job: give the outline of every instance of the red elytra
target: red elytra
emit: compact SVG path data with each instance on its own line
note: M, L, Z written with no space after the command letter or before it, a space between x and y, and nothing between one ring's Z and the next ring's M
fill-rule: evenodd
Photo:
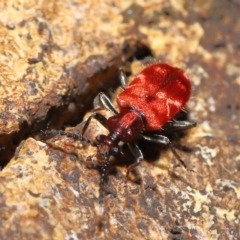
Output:
M117 96L117 102L119 109L118 113L108 98L104 93L99 93L94 103L96 109L100 102L102 106L114 114L108 119L96 111L88 119L82 123L83 126L81 135L77 135L59 130L52 130L44 131L43 134L64 135L78 140L87 142L98 149L97 155L104 161L102 168L102 172L100 180L100 192L99 201L103 204L104 181L107 174L107 167L108 169L110 155L116 155L120 153L120 148L119 143L123 142L127 143L136 160L135 162L128 167L127 175L134 168L141 163L143 159L143 155L137 144L137 139L140 138L161 144L168 145L179 162L186 168L185 164L176 151L173 144L165 133L174 131L185 130L195 126L197 123L186 121L177 121L172 118L179 113L189 99L191 92L191 85L190 81L183 70L164 63L155 63L144 68L140 73L136 75L132 82L127 86L125 73L120 69L120 81L124 90ZM83 136L88 127L93 117L109 130L109 135L98 135L95 142Z
M108 128L116 132L119 138L123 141L132 141L142 130L147 131L152 131L159 130L164 124L175 116L183 107L189 99L191 92L191 84L185 73L180 69L164 63L157 63L148 66L139 73L117 98L117 103L120 110L120 114L109 118L107 122Z
M124 91L117 96L117 103L120 109L120 112L128 108L138 112L143 116L146 121L144 127L146 131L150 131L159 130L167 121L171 119L179 112L189 99L191 92L191 84L185 73L181 69L165 64L157 63L147 67L137 75Z

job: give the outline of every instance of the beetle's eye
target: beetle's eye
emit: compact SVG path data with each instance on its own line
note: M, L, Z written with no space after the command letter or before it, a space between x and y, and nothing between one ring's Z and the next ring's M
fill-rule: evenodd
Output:
M111 149L111 153L114 155L118 154L119 152L119 148L118 147L114 147Z

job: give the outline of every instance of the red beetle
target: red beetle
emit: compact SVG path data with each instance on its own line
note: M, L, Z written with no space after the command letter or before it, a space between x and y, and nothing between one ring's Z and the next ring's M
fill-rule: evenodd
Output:
M164 63L155 63L144 68L140 73L136 75L132 82L128 86L126 83L126 77L121 68L119 76L123 90L117 97L117 102L119 109L118 113L108 98L104 93L99 93L94 102L94 106L96 109L100 101L102 106L114 114L109 119L95 111L83 124L82 135L77 135L59 130L52 130L43 132L43 134L55 134L65 135L81 141L84 141L98 148L98 154L104 161L102 168L102 172L100 180L100 191L99 202L103 202L104 183L108 168L110 155L117 155L120 151L119 143L123 142L127 143L136 160L133 164L128 167L127 175L134 168L141 163L143 159L143 155L136 142L136 138L142 138L146 140L170 146L171 149L176 157L186 169L185 164L175 150L174 146L163 130L164 129L168 131L185 130L195 126L196 122L182 121L177 121L172 118L179 113L189 99L191 92L191 83L183 70ZM109 130L109 135L100 135L96 137L96 142L92 141L83 135L87 129L92 118L94 118Z

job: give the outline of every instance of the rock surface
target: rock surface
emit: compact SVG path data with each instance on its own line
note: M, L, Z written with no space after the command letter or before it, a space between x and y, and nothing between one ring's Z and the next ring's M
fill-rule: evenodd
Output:
M237 21L239 14L239 3L235 1L208 1L186 2L182 4L178 1L99 1L60 1L56 2L50 1L13 3L6 1L1 2L0 39L1 43L0 62L0 128L1 160L4 167L0 175L0 239L188 239L239 239L240 203L240 186L239 173L240 169L239 132L240 105L239 98L240 81L239 54L239 40L240 26ZM187 171L181 167L175 167L176 160L170 150L145 142L140 144L146 159L131 175L140 181L125 181L127 165L134 160L128 150L124 148L125 155L112 160L113 164L106 186L104 211L102 215L98 202L100 173L98 168L90 167L86 156L96 153L96 149L81 142L64 137L56 136L48 140L41 137L40 130L47 128L63 128L67 125L75 126L80 121L86 109L91 109L92 100L97 92L104 90L109 95L118 84L117 69L118 65L128 65L133 77L153 55L155 61L167 62L185 69L192 81L193 87L192 96L187 106L188 117L198 122L197 127L188 131L179 142L194 149L191 153L178 152L194 172ZM108 132L98 123L94 121L86 133L89 138ZM81 125L66 130L80 134ZM110 114L102 110L105 115Z

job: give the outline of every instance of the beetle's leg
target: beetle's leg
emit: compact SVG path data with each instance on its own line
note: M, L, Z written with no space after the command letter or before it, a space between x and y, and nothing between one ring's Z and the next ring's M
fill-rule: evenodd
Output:
M166 129L163 130L170 131L183 131L191 128L196 126L196 122L184 121L173 121L171 122L170 122L166 125Z
M114 114L118 114L118 113L115 109L108 97L102 92L101 92L96 96L98 97L95 97L93 104L94 105L94 109L98 109L102 107L103 107L108 110Z
M182 165L183 167L184 165L184 168L188 169L186 164L181 158L175 149L174 145L173 144L168 137L161 135L153 135L150 137L151 136L141 135L142 138L148 141L150 141L165 145L170 147L172 152L173 152L174 155L177 159Z
M172 133L177 138L175 139L179 139L179 137L177 133L178 131L182 131L187 130L196 126L197 125L196 122L186 121L172 121L168 123L167 123L164 129L162 129L168 133ZM182 145L178 143L176 143L175 142L174 147L182 151L189 152L193 151L192 150L192 149Z
M96 112L94 113L93 114L89 116L87 120L83 122L82 122L81 126L83 123L82 134L81 132L82 136L83 136L87 129L92 119L93 118L97 120L99 122L106 128L106 124L107 120L106 117L99 113Z
M130 171L131 171L141 163L143 159L143 155L137 144L134 142L130 142L132 143L128 143L128 145L130 149L136 160L135 162L128 167L127 172L127 178L128 176Z
M106 109L113 113L114 114L118 114L118 113L115 109L108 97L102 92L100 92L95 98L93 102L94 108L94 109L98 109L101 108L101 105ZM121 67L119 69L119 78L121 85L121 86L124 90L126 88L128 84L127 83L127 78L125 73Z
M124 90L128 85L127 82L127 78L125 73L121 67L119 67L119 78L121 85L121 86Z

